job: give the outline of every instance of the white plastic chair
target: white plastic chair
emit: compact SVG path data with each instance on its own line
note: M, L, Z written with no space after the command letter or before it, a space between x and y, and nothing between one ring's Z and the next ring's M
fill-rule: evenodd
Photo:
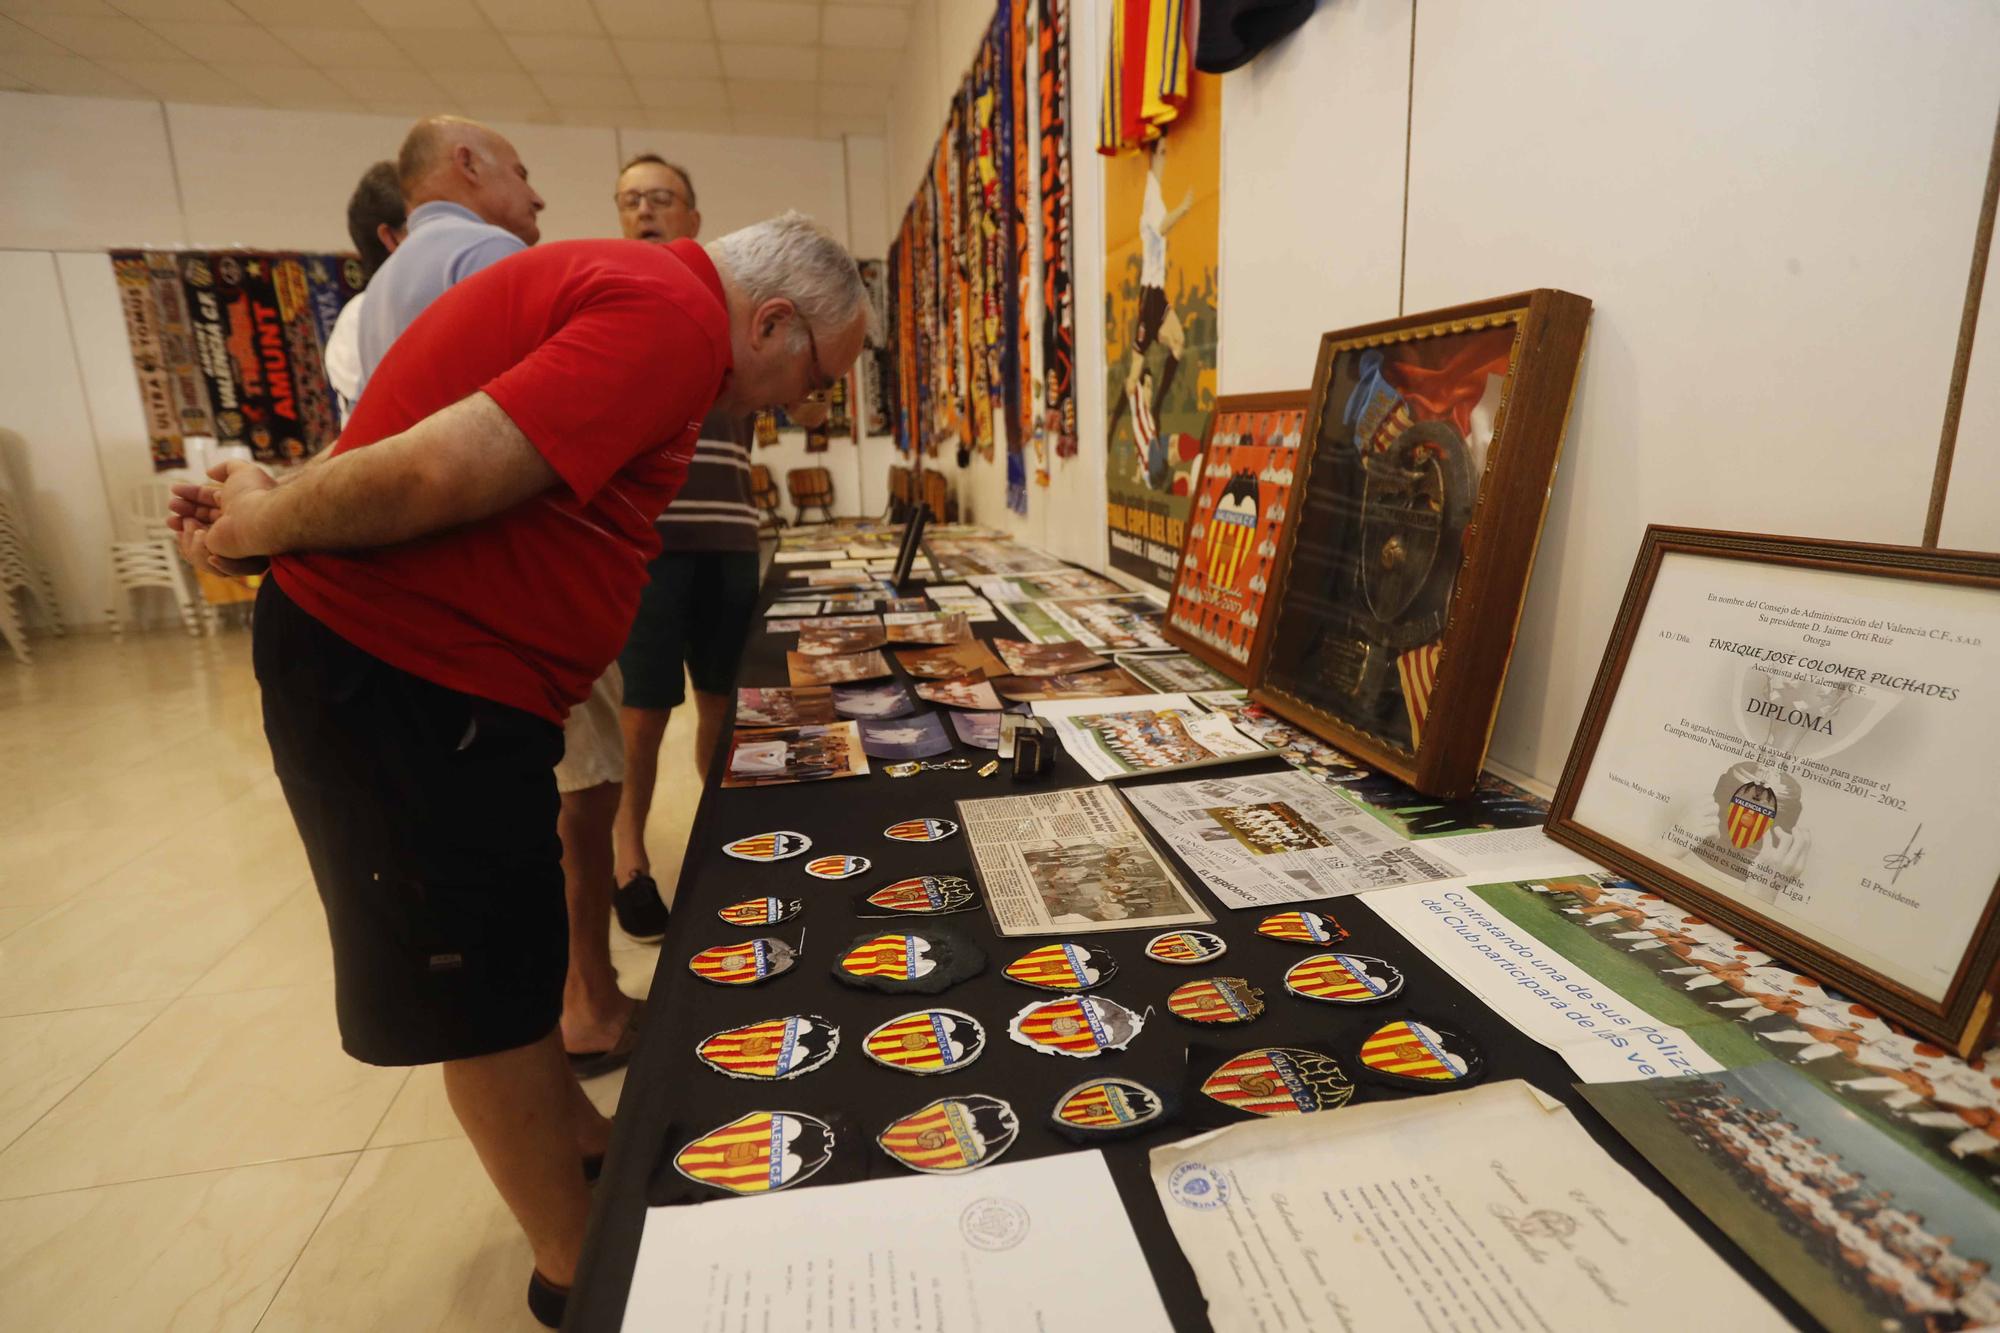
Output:
M140 534L139 539L112 542L111 550L113 581L118 596L109 612L113 634L122 637L127 610L136 621L136 592L143 588L158 588L173 593L185 632L196 638L212 629L213 615L193 573L180 556L174 538L165 525L171 481L179 479L175 474L165 474L133 486L128 496L127 516L130 528Z
M24 590L37 602L43 621L58 635L64 630L52 579L35 552L24 510L0 477L0 634L20 663L30 664L32 657L15 593Z

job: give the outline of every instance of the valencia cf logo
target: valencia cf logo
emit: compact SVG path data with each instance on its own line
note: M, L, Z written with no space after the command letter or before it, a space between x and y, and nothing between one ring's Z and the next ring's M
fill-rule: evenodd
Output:
M811 847L811 839L805 835L790 831L775 831L736 840L725 845L723 849L727 855L740 859L764 862L783 860L802 853Z
M1240 571L1254 544L1259 514L1257 478L1254 473L1245 468L1233 476L1218 499L1206 531L1206 582L1213 588L1234 588Z
M1160 962L1177 965L1197 965L1222 956L1227 950L1226 942L1213 932L1194 930L1177 930L1156 936L1148 942L1145 951L1148 957Z
M1219 1025L1247 1023L1258 1017L1264 1010L1261 993L1244 978L1217 977L1191 982L1174 990L1168 998L1169 1011L1189 1022Z
M866 895L857 906L858 915L875 916L902 914L917 915L942 915L969 909L976 905L976 898L969 883L960 876L921 876L901 880Z
M1058 1099L1052 1117L1059 1126L1101 1134L1111 1134L1136 1129L1160 1118L1165 1110L1159 1094L1130 1079L1112 1078L1090 1081L1075 1087Z
M737 1194L766 1194L804 1181L824 1166L833 1153L834 1137L830 1126L815 1117L794 1112L754 1111L691 1142L674 1157L677 1171L692 1180Z
M1349 937L1349 932L1331 916L1314 911L1288 911L1269 915L1260 922L1257 928L1259 934L1275 939L1312 946L1322 946L1341 942Z
M850 976L880 978L896 981L912 981L926 976L936 968L937 962L931 956L931 943L920 936L905 934L885 934L870 938L854 946L838 960L837 968Z
M1088 990L1109 980L1117 971L1117 964L1109 952L1098 946L1064 942L1042 946L1024 955L1006 967L1004 974L1008 979L1039 989L1069 992Z
M1397 968L1378 958L1338 953L1326 953L1312 956L1293 966L1285 975L1286 989L1299 997L1332 1003L1355 1004L1371 1003L1392 997L1403 988L1403 976Z
M1300 1114L1338 1108L1346 1104L1354 1095L1354 1086L1334 1058L1308 1049L1279 1047L1258 1049L1231 1058L1201 1084L1201 1093L1232 1108L1256 1115Z
M1360 1057L1365 1068L1403 1085L1437 1089L1468 1082L1483 1073L1483 1057L1469 1037L1416 1019L1404 1019L1382 1025L1361 1044Z
M878 1146L902 1165L919 1172L947 1174L973 1170L998 1158L1016 1139L1020 1125L1009 1103L987 1095L973 1094L962 1097L939 1099L892 1123L877 1137Z
M876 1062L906 1072L923 1075L952 1072L976 1061L987 1043L983 1025L966 1013L945 1009L929 1009L903 1015L880 1026L868 1035L863 1050Z
M925 818L902 821L892 825L884 830L885 836L893 840L924 843L944 840L956 834L960 827L951 820Z
M1736 848L1747 851L1761 840L1777 815L1778 796L1770 787L1754 782L1747 782L1736 788L1726 814L1726 825L1730 841Z
M716 1071L735 1078L767 1080L789 1079L817 1069L833 1057L839 1046L839 1029L828 1020L816 1015L797 1015L744 1025L710 1035L696 1049L697 1057Z
M807 873L817 878L832 880L846 879L865 872L871 868L872 863L868 857L851 855L829 855L813 859L804 867Z
M802 909L802 903L797 900L786 901L773 897L767 897L734 903L719 909L718 916L729 924L746 927L755 927L779 924L797 915Z
M720 985L754 985L790 969L796 958L793 948L781 941L769 938L760 938L741 943L704 949L689 960L689 969L702 979Z
M1143 1029L1144 1018L1114 1001L1096 996L1074 996L1030 1004L1017 1014L1010 1025L1010 1034L1018 1042L1040 1052L1087 1059L1108 1050L1124 1049Z

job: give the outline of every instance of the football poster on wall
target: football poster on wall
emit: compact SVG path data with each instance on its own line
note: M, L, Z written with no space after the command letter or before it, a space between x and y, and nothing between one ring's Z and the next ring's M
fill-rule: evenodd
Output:
M1111 565L1163 589L1171 588L1199 469L1203 431L1214 400L1216 364L1220 138L1220 81L1192 72L1187 101L1166 131L1146 145L1106 159L1104 166L1106 235L1107 513Z

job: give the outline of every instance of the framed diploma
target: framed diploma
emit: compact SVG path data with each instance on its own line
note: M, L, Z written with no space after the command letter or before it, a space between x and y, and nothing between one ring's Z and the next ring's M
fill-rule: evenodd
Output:
M1428 794L1453 798L1472 790L1483 761L1546 508L1591 306L1582 296L1546 289L1325 334L1266 614L1270 627L1257 653L1252 685L1255 701Z
M1992 804L2000 753L2000 555L1649 527L1546 827L1551 836L1964 1057L1977 1051L1992 1026L2000 966L2000 823ZM1747 960L1711 951L1697 927L1677 942L1692 971L1742 969Z
M1216 402L1163 631L1169 641L1188 650L1238 682L1248 684L1257 645L1266 626L1265 599L1276 564L1298 454L1305 433L1309 392L1299 391L1221 397Z

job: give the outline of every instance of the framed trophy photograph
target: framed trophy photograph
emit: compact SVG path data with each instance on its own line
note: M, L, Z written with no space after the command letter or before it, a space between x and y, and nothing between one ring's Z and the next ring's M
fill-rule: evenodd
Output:
M2000 555L1654 527L1648 530L1546 824L1548 835L1963 1058L1976 1053L1992 1028L2000 962L2000 829L1990 805L2000 739ZM1709 950L1693 918L1685 940L1667 940L1694 973L1742 968L1757 961Z
M1260 704L1426 794L1456 798L1472 789L1484 761L1552 483L1592 305L1583 296L1540 290L1333 332L1322 337L1308 414L1252 674L1252 697Z
M1256 647L1266 624L1266 596L1276 564L1298 453L1303 441L1310 393L1301 391L1219 397L1213 412L1163 630L1165 637L1241 684L1249 683Z

